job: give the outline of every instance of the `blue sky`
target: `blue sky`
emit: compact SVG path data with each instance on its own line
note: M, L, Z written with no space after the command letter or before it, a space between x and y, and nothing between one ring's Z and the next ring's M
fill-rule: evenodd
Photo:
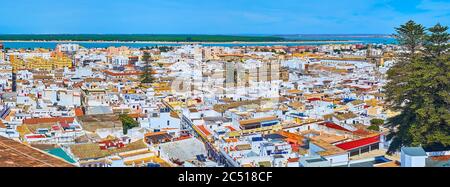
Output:
M0 34L36 34L85 33L108 34L112 33L121 34L389 34L393 32L393 28L406 21L412 19L429 27L438 22L445 25L450 25L450 0L306 0L164 0L44 0L1 0L0 5Z

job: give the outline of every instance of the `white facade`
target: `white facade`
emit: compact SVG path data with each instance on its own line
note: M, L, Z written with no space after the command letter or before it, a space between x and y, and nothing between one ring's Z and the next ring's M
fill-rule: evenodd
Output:
M420 147L403 147L401 150L401 167L425 167L426 165L426 160L428 156L427 155L424 150Z

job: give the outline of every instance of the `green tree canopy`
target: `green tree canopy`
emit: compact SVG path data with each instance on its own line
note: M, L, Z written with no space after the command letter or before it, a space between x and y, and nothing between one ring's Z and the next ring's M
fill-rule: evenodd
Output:
M398 33L394 34L394 35L397 40L401 46L405 47L405 50L406 48L408 54L414 55L416 51L418 51L423 44L425 39L426 33L425 28L423 25L415 23L415 22L411 20L402 25L394 30Z
M428 29L428 30L432 33L426 37L425 49L426 47L425 53L430 57L438 58L448 49L449 45L448 41L450 37L449 38L449 33L447 33L448 28L447 26L443 26L439 23L434 26Z
M139 126L139 122L138 122L131 117L127 114L121 114L120 116L119 114L119 119L121 120L123 128L123 133L126 134L128 133L128 130Z
M388 71L387 76L389 81L385 87L386 97L386 103L390 109L402 112L398 115L387 120L387 127L391 128L391 132L386 138L392 140L388 152L392 153L398 150L403 146L422 146L426 147L435 146L450 146L450 56L448 50L448 46L449 36L447 32L448 27L444 27L439 24L429 29L427 33L422 25L410 21L396 29L397 31L396 37L401 45L408 50L397 59L397 63Z
M141 83L152 83L154 82L154 78L152 74L153 70L151 63L152 59L152 58L149 52L148 51L144 51L142 58L142 61L145 63L143 73L141 77Z
M380 130L380 127L377 125L370 125L368 128L369 130L378 131Z
M375 119L371 119L370 122L372 125L383 125L384 124L384 120L383 119L373 118Z

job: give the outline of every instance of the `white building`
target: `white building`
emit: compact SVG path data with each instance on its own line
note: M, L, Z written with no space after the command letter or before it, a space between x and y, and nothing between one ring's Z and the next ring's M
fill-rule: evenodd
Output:
M422 147L402 147L401 150L401 167L425 167L426 165L426 160L428 156Z

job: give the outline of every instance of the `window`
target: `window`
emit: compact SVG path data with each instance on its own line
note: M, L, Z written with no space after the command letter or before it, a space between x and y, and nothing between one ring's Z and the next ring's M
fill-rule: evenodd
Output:
M359 150L354 150L350 152L350 156L354 156L359 155Z
M379 143L375 143L375 144L370 145L371 150L378 150L379 148Z
M369 146L364 146L366 147L361 148L361 153L364 153L369 152Z

